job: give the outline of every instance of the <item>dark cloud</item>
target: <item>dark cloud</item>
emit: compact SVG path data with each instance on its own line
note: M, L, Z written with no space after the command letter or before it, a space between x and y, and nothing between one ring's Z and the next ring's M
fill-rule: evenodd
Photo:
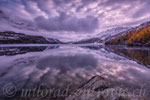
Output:
M65 13L61 13L60 16L49 18L47 19L41 16L40 16L36 18L35 17L35 21L38 26L39 27L48 31L67 31L82 32L93 32L97 27L98 29L98 19L94 17L90 16L88 16L84 18L78 18L74 16L66 15Z
M86 6L82 5L78 7L77 6L76 12L78 12L83 8Z
M57 5L62 5L68 3L69 3L74 0L53 0L54 4Z
M106 28L120 26L133 26L139 24L144 22L142 21L148 21L150 17L149 12L150 6L150 0L0 0L0 9L2 8L3 10L8 11L9 15L7 16L12 17L13 15L17 16L19 16L15 18L21 17L28 20L33 20L36 22L32 24L35 24L39 29L43 29L50 32L59 33L64 34L60 31L64 31L70 33L86 33L97 32L105 30ZM66 13L61 13L64 12Z

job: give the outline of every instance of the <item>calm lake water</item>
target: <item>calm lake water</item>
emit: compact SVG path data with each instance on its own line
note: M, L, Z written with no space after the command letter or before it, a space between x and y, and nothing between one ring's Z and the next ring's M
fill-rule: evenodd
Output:
M29 95L22 94L23 90L30 89L32 90L40 88L40 90L44 90L44 89L51 90L60 90L63 94L63 90L68 89L69 87L69 91L71 91L78 87L91 78L92 76L99 75L103 77L114 85L118 85L124 88L127 88L130 92L134 92L139 93L139 90L142 90L143 95L150 99L150 48L136 48L117 46L111 46L89 45L64 45L62 46L58 45L52 46L29 46L23 47L0 47L0 100L6 99L10 100L20 100L20 98L26 98L28 99L34 97L44 97L42 98L48 97L43 94L38 95L34 95L34 91ZM52 94L49 98L57 99ZM45 90L46 94L48 92Z

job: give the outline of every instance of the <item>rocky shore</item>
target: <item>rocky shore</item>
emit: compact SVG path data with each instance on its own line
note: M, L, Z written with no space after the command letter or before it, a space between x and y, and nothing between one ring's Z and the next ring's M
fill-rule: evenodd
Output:
M145 98L139 95L134 95L128 91L127 91L124 89L118 86L114 86L112 85L103 78L100 76L95 76L93 77L86 83L81 86L81 87L76 90L65 99L66 100L146 100Z

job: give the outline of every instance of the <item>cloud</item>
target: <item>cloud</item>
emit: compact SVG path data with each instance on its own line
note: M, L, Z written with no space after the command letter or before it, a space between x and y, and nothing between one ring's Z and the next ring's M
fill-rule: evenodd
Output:
M41 69L42 70L47 69L45 68L49 67L57 69L62 69L62 71L64 71L63 69L68 69L72 68L73 69L82 68L86 68L90 69L90 67L95 68L93 67L97 67L98 62L96 58L93 55L89 54L81 54L79 55L71 55L65 56L61 55L55 56L48 56L39 60L37 64L37 68Z
M38 3L37 2L29 1L28 0L26 7L27 11L28 11L33 15L31 16L36 16L34 17L39 16L44 16L42 17L48 18L48 16L44 11L43 12L39 6L38 8Z
M43 31L44 29L44 33L50 33L48 34L51 38L51 36L65 36L64 32L68 32L67 35L70 34L69 38L71 36L76 37L72 34L75 34L77 38L78 33L91 33L91 32L95 34L105 30L108 28L116 27L121 26L126 26L131 27L142 23L150 20L150 16L149 12L150 6L150 0L12 0L0 0L0 8L4 9L4 10L9 12L9 17L17 16L21 17L25 19L29 19L35 22L34 24L39 27L38 28L38 29ZM80 34L83 35L87 35L87 34ZM88 35L94 35L92 34L88 34ZM64 12L66 13L61 13Z
M41 28L48 31L67 31L82 32L92 32L97 28L98 28L99 25L98 20L97 18L90 16L88 16L84 18L78 18L74 16L68 15L63 12L61 12L59 16L54 17L50 18L47 19L41 16L40 16L36 18L35 17L35 21L39 28Z

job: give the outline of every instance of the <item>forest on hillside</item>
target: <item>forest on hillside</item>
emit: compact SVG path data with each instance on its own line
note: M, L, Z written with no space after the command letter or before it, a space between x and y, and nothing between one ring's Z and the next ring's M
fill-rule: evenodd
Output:
M106 44L110 44L119 45L117 44L123 45L127 45L142 46L150 46L150 25L148 25L143 28L131 31L126 34L111 40L106 42Z

